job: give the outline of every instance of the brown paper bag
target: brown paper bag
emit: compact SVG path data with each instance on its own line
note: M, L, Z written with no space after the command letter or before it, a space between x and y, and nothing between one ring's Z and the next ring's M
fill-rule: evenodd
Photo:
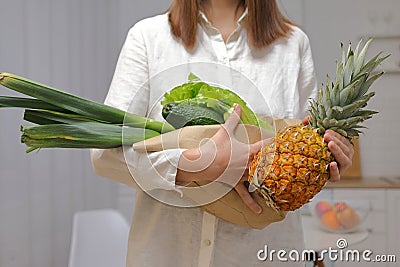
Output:
M262 208L262 213L258 215L252 212L243 202L235 190L230 190L226 195L211 203L201 206L201 208L219 218L232 223L257 229L262 229L274 222L280 221L285 218L285 213L277 211L270 207L257 191L251 193L253 197ZM198 147L201 141L214 135L221 126L219 125L212 125L208 126L190 126L171 132L134 144L135 151L151 152L174 148L183 148L188 149ZM271 137L271 133L264 132L258 127L246 125L238 125L234 136L243 143L253 143L263 139ZM193 183L182 190L184 195L192 200L196 203L204 203L203 200L213 193L202 187L205 184ZM295 124L299 122L298 120L286 120L280 119L275 121L275 126L277 131L286 126ZM191 187L197 187L201 190L190 190ZM221 183L217 186L223 187L228 186Z

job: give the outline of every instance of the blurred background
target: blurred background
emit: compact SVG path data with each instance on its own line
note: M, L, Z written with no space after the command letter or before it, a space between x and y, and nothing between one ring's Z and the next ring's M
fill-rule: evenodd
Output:
M129 221L133 211L134 190L97 176L92 172L88 151L52 149L25 154L25 146L21 144L19 128L22 123L22 110L0 110L0 225L0 267L38 267L67 266L73 215L76 211L105 208L119 209ZM0 18L0 71L11 72L83 97L102 102L106 95L113 73L117 58L129 28L140 19L164 12L168 7L171 1L151 0L146 1L126 0L19 0L8 1L0 0L2 12ZM335 61L339 57L340 42L356 44L360 37L376 37L369 54L382 50L393 55L382 67L388 73L373 86L377 93L369 106L381 112L375 118L367 123L368 132L360 138L361 168L363 179L380 177L400 177L400 170L398 133L400 129L398 122L400 95L400 19L398 15L400 1L394 0L375 1L371 0L336 1L320 0L280 0L282 10L309 35L319 82L324 82L327 73L334 77ZM377 191L384 204L376 210L385 220L385 226L371 242L385 248L392 247L398 244L390 234L391 220L400 221L400 192ZM388 215L385 207L388 202L397 209L397 213ZM361 195L376 198L375 189L368 189ZM13 95L6 88L0 88L0 95Z

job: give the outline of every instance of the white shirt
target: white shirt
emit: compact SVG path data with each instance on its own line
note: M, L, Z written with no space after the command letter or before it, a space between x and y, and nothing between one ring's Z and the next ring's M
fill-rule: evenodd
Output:
M130 29L120 55L105 104L162 121L160 99L164 93L187 79L187 73L181 75L182 64L197 62L215 63L226 66L237 71L250 80L258 90L238 92L256 112L283 118L304 118L309 98L316 94L316 80L311 52L307 36L298 27L293 27L293 32L288 38L278 40L272 45L260 51L250 49L242 23L246 11L238 21L238 26L225 43L219 31L210 24L204 14L199 14L198 44L194 50L190 52L171 34L167 13L140 21ZM282 222L272 224L260 231L232 224L205 213L199 208L181 208L164 204L151 197L141 190L137 190L135 208L130 235L127 262L127 266L171 266L175 267L204 266L287 266L289 262L262 262L257 259L257 252L266 245L271 249L301 250L303 246L303 239L299 212L290 212ZM127 165L134 177L146 178L145 190L152 190L172 198L179 198L179 189L175 185L176 166L181 154L181 150L175 149L147 154L134 151L131 147L126 147L125 152L126 161L121 148L104 150L92 149L91 154L94 169L98 174L137 188L137 184L129 173ZM234 85L237 77L231 75L228 84ZM218 70L212 72L218 81ZM263 104L266 100L270 106L270 110ZM223 84L226 77L220 78ZM301 267L305 263L296 263Z

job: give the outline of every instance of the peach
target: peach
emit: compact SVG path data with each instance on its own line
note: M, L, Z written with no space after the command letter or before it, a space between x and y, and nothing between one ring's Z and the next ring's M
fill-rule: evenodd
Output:
M332 230L337 230L340 226L336 213L333 211L328 211L324 213L323 213L321 217L321 221L324 226Z
M354 211L354 209L348 206L348 207L343 210L338 211L337 214L337 218L339 222L343 227L345 229L349 229L354 227L360 222L360 218L358 214Z
M325 213L332 210L332 208L329 202L325 201L319 201L315 207L315 210L318 216L319 217L320 217Z
M344 202L338 202L334 204L333 210L338 213L342 212L343 211L347 208L350 207Z

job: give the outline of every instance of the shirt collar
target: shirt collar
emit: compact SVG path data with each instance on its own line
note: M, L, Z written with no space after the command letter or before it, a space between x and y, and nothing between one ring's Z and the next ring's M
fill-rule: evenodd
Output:
M248 13L248 9L247 6L243 13L240 17L237 22L238 24L242 24L243 20L247 17Z
M199 17L200 21L204 23L208 26L212 26L211 22L210 22L203 11L199 11ZM242 24L245 18L247 17L248 13L248 9L247 6L243 13L239 18L237 21L238 26Z

